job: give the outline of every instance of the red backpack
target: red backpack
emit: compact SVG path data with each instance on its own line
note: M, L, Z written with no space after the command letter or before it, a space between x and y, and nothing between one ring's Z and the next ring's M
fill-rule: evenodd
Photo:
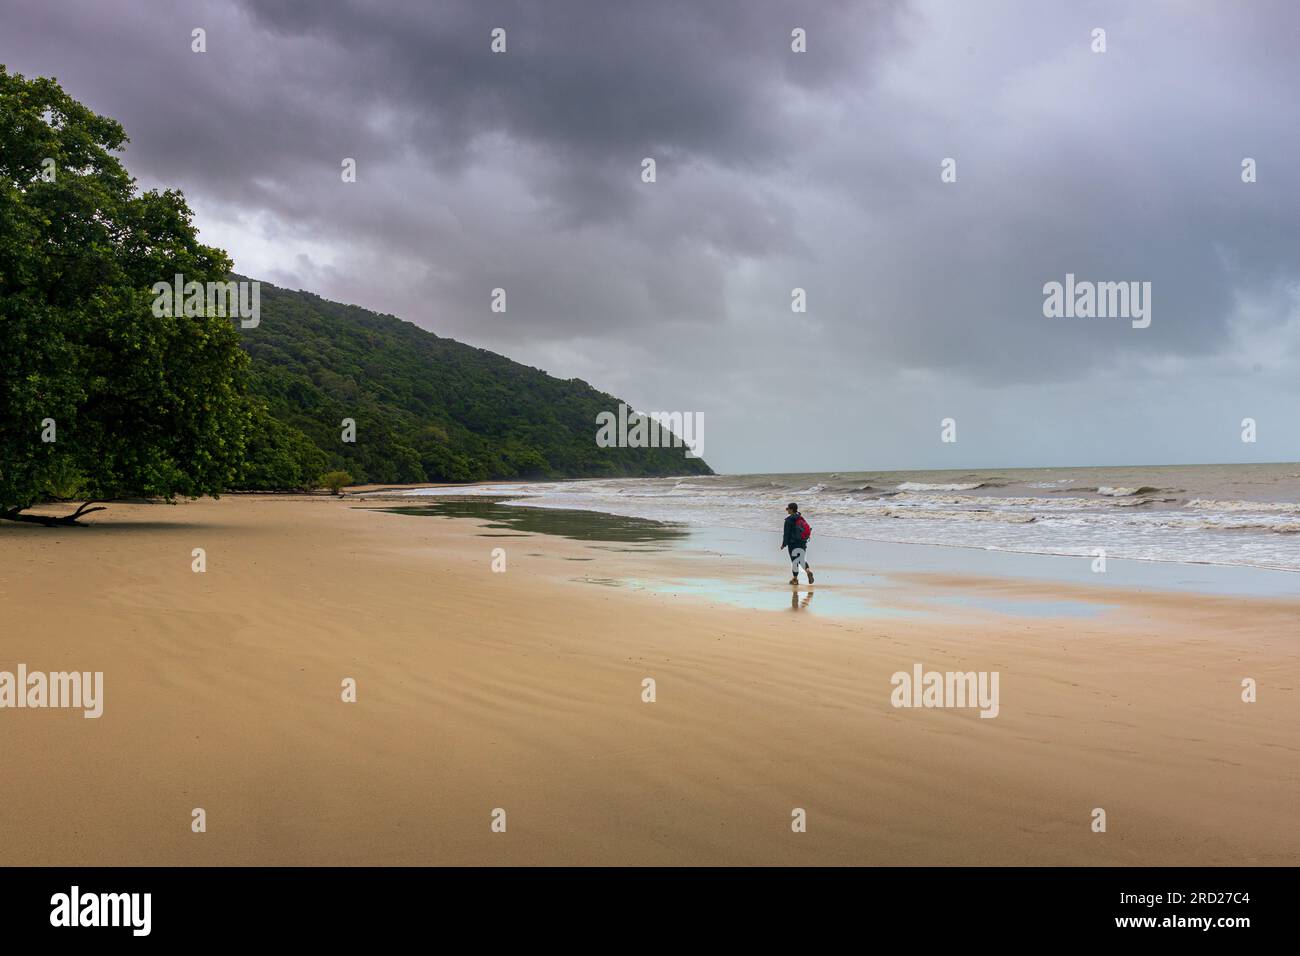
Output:
M796 518L796 529L806 543L811 537L812 532L810 526L800 513Z

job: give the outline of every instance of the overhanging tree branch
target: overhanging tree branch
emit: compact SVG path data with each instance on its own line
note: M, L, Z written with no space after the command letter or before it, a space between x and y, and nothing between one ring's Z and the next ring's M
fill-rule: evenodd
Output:
M104 506L108 501L85 501L73 514L61 516L49 516L26 514L22 513L22 509L13 508L0 512L0 519L21 522L40 524L47 527L64 526L73 526L78 524L78 519L93 512L107 510Z

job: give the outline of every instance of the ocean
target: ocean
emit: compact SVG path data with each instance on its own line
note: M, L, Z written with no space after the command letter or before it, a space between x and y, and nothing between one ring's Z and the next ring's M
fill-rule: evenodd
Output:
M1300 572L1300 464L1268 464L731 475L492 484L412 490L408 495L484 495L523 506L576 509L693 525L770 531L777 540L787 501L797 501L818 537L829 537L1051 555L1090 556L1102 548L1108 558L1198 564L1238 565Z

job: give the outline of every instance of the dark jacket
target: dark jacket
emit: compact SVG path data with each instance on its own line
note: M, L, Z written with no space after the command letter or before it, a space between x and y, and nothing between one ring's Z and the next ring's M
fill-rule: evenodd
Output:
M782 547L787 548L802 548L806 547L806 539L802 538L796 524L799 513L787 516L784 523Z

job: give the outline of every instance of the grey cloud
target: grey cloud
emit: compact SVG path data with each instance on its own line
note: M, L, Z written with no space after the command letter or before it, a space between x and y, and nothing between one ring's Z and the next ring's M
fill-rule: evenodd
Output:
M1095 3L687 2L183 2L165 5L80 0L44 6L1 0L0 61L21 72L58 75L71 94L123 122L132 138L125 162L147 184L179 185L203 213L199 225L230 248L240 271L405 317L436 331L623 391L645 407L705 407L731 425L710 442L747 461L760 446L763 417L790 414L771 372L791 348L814 373L825 422L813 444L871 428L856 417L894 407L879 394L933 394L935 409L969 401L1003 420L1030 406L1067 408L1069 382L1086 394L1118 370L1188 368L1162 379L1162 395L1195 397L1210 369L1226 390L1245 321L1253 351L1294 325L1300 234L1300 197L1291 180L1300 142L1293 50L1300 12L1288 4ZM1042 316L1042 285L1072 272L1082 279L1152 281L1154 324L1139 332L1116 320L1049 320ZM1288 331L1253 390L1284 405L1297 342ZM497 285L509 289L510 313L492 317L487 295ZM510 37L505 57L488 52L489 30L501 25ZM789 313L791 287L808 289L809 315ZM809 30L809 54L789 53L792 27ZM958 159L958 184L939 183L939 160ZM1259 160L1260 182L1240 183L1241 157ZM208 29L209 54L189 52L192 27ZM1108 53L1088 51L1091 27L1108 29ZM659 160L659 183L639 182L644 155ZM339 182L341 157L358 159L358 183Z

